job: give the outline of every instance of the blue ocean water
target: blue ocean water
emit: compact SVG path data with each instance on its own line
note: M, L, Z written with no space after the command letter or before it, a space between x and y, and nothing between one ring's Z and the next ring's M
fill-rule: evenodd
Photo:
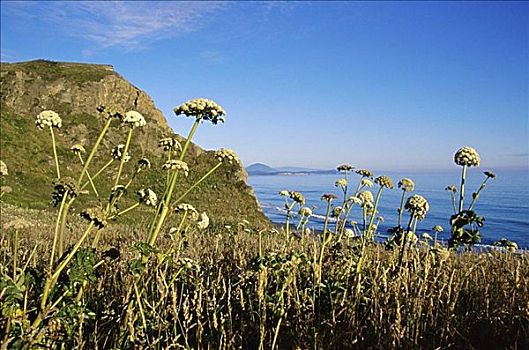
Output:
M529 172L525 171L506 170L507 171L496 171L497 178L489 180L474 208L478 215L485 217L485 225L481 229L482 244L488 245L503 237L514 241L522 248L529 249ZM322 229L326 206L326 202L322 202L320 198L323 193L335 193L339 199L335 201L336 205L341 205L342 191L334 186L335 181L343 176L339 174L310 174L308 175L249 175L248 182L253 188L264 212L272 222L283 223L285 219L284 206L284 198L278 195L280 190L299 191L305 196L307 206L311 207L315 216L311 218L308 227ZM459 189L460 173L456 168L453 172L410 173L400 172L387 172L383 174L391 177L395 185L394 190L384 189L379 206L380 215L384 216L384 222L379 227L379 232L383 235L387 233L387 229L397 224L397 213L402 191L395 186L402 177L410 177L416 184L414 193L422 195L429 201L430 209L425 219L418 224L418 232L430 231L434 225L442 225L445 231L438 238L446 240L450 237L449 219L453 212L450 193L444 190L446 186L453 184ZM481 170L469 168L466 185L465 208L471 201L471 195L481 184L485 176ZM350 191L354 192L360 178L357 174L348 174ZM351 213L349 219L361 222L361 210L357 206ZM377 185L370 190L376 195Z

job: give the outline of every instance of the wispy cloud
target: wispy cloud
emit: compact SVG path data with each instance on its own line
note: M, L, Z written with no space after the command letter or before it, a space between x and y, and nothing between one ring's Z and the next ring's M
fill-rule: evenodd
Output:
M96 45L91 49L116 47L128 50L134 50L148 47L149 43L163 39L184 35L198 30L212 19L227 6L227 3L217 2L171 2L114 1L102 2L84 1L80 2L39 2L35 3L17 2L2 4L2 10L8 15L33 20L39 20L44 21L60 30L65 34L79 38Z

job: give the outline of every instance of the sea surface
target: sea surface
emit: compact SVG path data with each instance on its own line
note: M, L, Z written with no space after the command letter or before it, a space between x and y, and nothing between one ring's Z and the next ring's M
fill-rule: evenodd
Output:
M504 171L496 171L496 179L489 179L486 188L482 191L474 209L477 214L485 217L485 225L480 229L483 245L489 245L501 238L506 238L516 242L520 248L529 249L529 172L520 170L508 170ZM379 225L380 239L387 237L387 230L397 224L397 209L400 204L402 192L396 185L401 178L408 177L415 181L415 193L425 196L430 205L430 210L423 221L419 222L417 229L418 233L430 232L434 225L441 225L445 231L437 236L444 241L448 240L450 235L449 219L453 212L450 193L444 190L446 186L453 184L459 189L460 175L459 168L451 172L412 173L398 172L387 172L383 174L391 177L395 185L394 190L384 189L380 200L379 211L385 221ZM322 229L327 204L319 199L323 193L334 193L339 197L334 203L340 206L343 196L342 191L334 186L335 181L344 176L336 174L287 175L249 175L248 182L253 188L264 212L272 222L281 223L285 222L284 198L277 193L282 190L299 191L306 197L306 206L312 208L315 215L311 218L307 227ZM465 191L465 209L472 200L471 194L478 189L485 177L480 169L470 168L467 175ZM349 174L349 191L354 193L360 177L355 174ZM356 205L348 219L361 223L361 210ZM375 196L378 187L376 184L371 190ZM406 212L402 221L406 221Z

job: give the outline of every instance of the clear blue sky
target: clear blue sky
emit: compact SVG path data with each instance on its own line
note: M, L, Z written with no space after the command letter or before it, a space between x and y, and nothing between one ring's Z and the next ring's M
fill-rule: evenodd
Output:
M152 96L176 132L186 134L192 121L174 117L171 109L187 99L209 96L229 112L224 126L205 125L199 129L196 141L205 148L233 147L247 165L253 162L263 162L276 166L300 166L326 168L345 162L361 167L389 170L412 169L451 169L453 152L462 145L474 146L481 153L483 167L527 167L529 146L528 127L529 3L485 2L450 3L412 2L401 3L349 2L254 3L172 2L156 3L126 2L1 2L1 61L12 62L39 58L112 64L119 73Z

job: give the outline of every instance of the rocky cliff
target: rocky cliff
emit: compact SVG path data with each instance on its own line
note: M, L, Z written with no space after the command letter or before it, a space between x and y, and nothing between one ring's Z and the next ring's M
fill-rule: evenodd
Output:
M99 105L112 105L125 111L136 110L146 118L147 125L135 132L131 151L133 158L148 157L154 165L152 171L143 177L138 185L145 185L161 191L165 177L160 168L163 161L162 151L158 147L158 139L174 134L163 115L147 94L124 79L108 65L53 62L40 60L20 63L1 63L0 157L9 167L10 175L2 180L6 193L3 198L5 202L37 208L49 207L51 180L54 176L50 135L34 126L35 116L43 110L54 110L62 117L63 127L58 130L57 140L60 162L67 172L78 172L80 165L69 149L76 142L88 148L93 144L101 129L102 123L96 110ZM208 211L214 219L230 221L246 220L263 223L267 221L262 213L250 187L246 183L246 171L240 166L232 165L221 168L208 180L189 196L188 201L199 209ZM203 175L215 162L212 152L208 152L193 144L185 159L190 167L189 177L180 184L178 190L183 191L192 183ZM115 125L102 145L95 168L109 160L109 153L114 146L125 141L125 130ZM111 166L106 177L100 177L98 186L109 188L113 170Z

